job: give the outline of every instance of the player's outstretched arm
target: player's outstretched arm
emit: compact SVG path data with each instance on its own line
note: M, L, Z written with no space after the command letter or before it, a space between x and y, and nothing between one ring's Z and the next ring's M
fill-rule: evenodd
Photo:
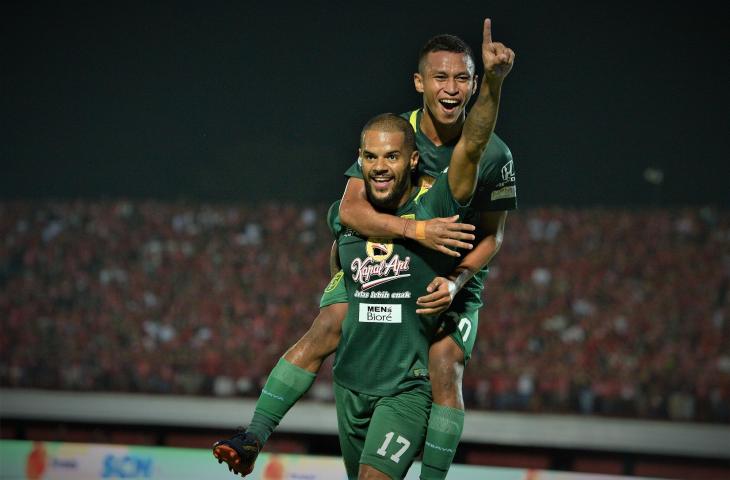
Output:
M511 70L515 56L514 52L501 43L492 41L491 26L491 19L485 19L483 29L482 57L484 68L484 73L481 83L479 93L475 103L468 115L460 138L453 152L448 173L449 186L455 199L461 202L467 202L471 197L475 189L479 162L492 134L496 123L502 84L503 80Z
M367 201L363 179L350 177L347 184L340 206L340 220L343 224L365 236L385 238L404 238L415 240L429 248L451 256L460 256L456 249L472 249L471 243L475 238L472 233L476 229L472 224L459 223L457 216L430 219L426 221L417 221L403 218L379 212Z

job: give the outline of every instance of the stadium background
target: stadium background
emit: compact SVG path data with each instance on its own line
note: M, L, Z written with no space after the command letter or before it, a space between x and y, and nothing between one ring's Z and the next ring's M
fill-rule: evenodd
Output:
M306 328L315 311L317 293L326 282L327 235L322 212L344 187L341 173L354 158L359 127L376 112L409 110L419 104L410 80L421 43L437 32L462 35L478 52L482 17L493 17L494 37L517 50L517 63L505 86L497 131L512 149L517 165L520 210L509 217L505 244L487 290L480 350L465 379L471 422L488 432L468 434L456 461L484 465L689 478L723 478L730 469L727 450L730 394L728 157L728 32L712 3L464 2L454 5L425 2L346 4L322 2L192 3L7 3L2 18L3 51L0 204L0 321L0 414L2 439L203 447L249 418L251 399L278 354ZM275 451L337 455L332 427L307 427L307 409L270 442ZM309 394L307 408L331 408L327 373ZM151 421L140 406L116 415L137 398L166 405L149 409L160 421ZM219 420L203 407L182 416L190 399L221 407Z

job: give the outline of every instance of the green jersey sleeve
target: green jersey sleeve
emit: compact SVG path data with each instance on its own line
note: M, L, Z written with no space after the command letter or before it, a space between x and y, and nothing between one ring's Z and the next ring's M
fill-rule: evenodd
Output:
M419 207L419 219L428 219L438 217L445 217L457 214L463 216L469 209L470 202L461 205L454 197L449 186L447 171L445 171L436 178L433 184L427 191L416 198L416 203Z
M481 161L477 188L471 206L480 211L500 211L513 210L517 208L516 176L514 159L510 150L504 142L494 134Z
M340 200L337 200L330 206L327 215L327 224L333 234L335 239L338 238L343 228L339 218L339 212Z
M345 171L345 177L352 177L362 179L363 177L360 157Z

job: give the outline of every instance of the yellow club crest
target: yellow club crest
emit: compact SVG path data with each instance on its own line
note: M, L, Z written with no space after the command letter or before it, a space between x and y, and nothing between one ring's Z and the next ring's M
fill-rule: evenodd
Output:
M394 248L392 241L388 239L374 238L369 238L366 245L366 251L368 256L374 261L380 262L386 260L392 255Z

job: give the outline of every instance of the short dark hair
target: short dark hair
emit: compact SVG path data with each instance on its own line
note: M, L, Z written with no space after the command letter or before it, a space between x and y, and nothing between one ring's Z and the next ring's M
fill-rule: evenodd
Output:
M360 141L360 145L362 148L365 133L366 131L373 130L389 132L400 132L404 134L404 147L411 152L416 151L415 139L415 135L412 127L408 121L398 115L391 113L383 113L372 118L366 123L361 132Z
M441 34L433 37L426 42L419 53L418 64L418 68L419 72L422 72L425 59L428 54L434 52L444 51L456 53L462 53L468 56L474 66L476 64L473 53L468 44L460 38L454 35L448 34Z

